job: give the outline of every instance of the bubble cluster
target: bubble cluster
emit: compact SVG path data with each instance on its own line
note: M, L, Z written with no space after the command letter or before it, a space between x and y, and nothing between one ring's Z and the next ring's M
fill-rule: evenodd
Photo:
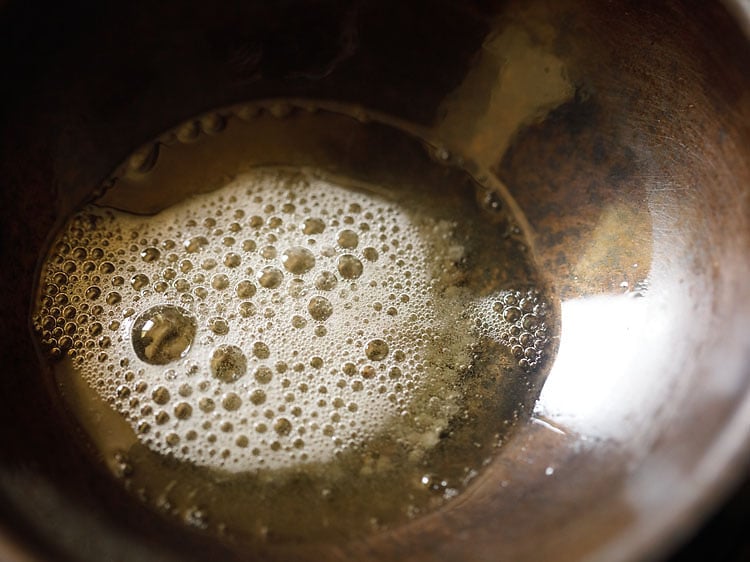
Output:
M455 319L463 315L465 304L443 296L458 259L450 225L405 209L381 196L347 189L313 175L276 169L258 170L236 179L219 191L194 197L148 218L92 206L73 216L54 244L44 268L34 326L51 358L69 358L75 371L128 421L141 441L157 451L199 464L236 471L289 466L301 462L326 461L344 449L367 440L404 413L430 382L425 375L456 379L456 372L443 366L469 362L470 336L465 334L454 344ZM420 430L409 433L415 441L440 431L456 408L448 397L434 415L420 418Z
M508 348L520 367L526 371L534 370L539 366L549 339L546 319L548 306L537 289L530 289L526 291L503 291L489 299L486 299L480 303L473 315L478 329L487 336L500 342Z
M276 169L256 169L215 192L191 198L149 218L91 206L72 217L53 245L44 267L34 326L51 358L70 360L73 371L127 420L137 437L150 448L196 464L233 471L288 467L303 462L326 462L349 447L356 446L392 426L392 420L412 420L399 437L417 446L433 443L459 409L457 393L438 390L455 386L478 338L489 337L506 347L525 371L538 367L547 341L546 304L536 290L499 292L475 301L461 291L456 272L464 251L452 236L452 224L395 204L381 195L348 189L313 174Z

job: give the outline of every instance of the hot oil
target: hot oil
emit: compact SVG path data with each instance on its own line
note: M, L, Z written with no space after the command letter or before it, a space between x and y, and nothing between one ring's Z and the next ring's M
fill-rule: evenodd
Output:
M188 122L132 156L105 185L100 197L71 217L56 238L44 260L33 321L43 351L54 366L56 387L114 476L140 500L195 527L245 540L298 541L354 537L402 523L438 508L460 494L494 456L519 416L526 414L540 387L558 321L514 216L487 175L414 128L350 108L278 103L237 107Z

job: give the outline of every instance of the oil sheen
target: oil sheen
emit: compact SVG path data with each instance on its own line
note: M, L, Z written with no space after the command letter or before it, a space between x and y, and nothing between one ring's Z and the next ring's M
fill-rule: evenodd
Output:
M249 541L296 541L361 536L448 506L498 453L498 446L538 391L556 325L553 302L544 290L515 218L497 190L478 180L476 170L415 130L346 108L302 108L287 104L239 106L189 121L133 156L114 175L98 198L70 217L60 229L42 263L33 324L63 403L114 477L147 505L205 531Z

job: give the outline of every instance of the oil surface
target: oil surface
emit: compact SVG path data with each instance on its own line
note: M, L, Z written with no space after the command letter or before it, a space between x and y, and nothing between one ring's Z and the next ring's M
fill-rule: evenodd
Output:
M499 193L464 171L472 166L414 131L347 108L305 108L279 103L268 106L241 106L190 121L134 155L116 174L101 197L72 216L59 232L43 262L34 324L44 353L54 366L56 387L114 475L141 500L196 527L249 540L313 540L356 536L406 521L442 505L466 488L537 394L555 323L550 297L545 294L517 224Z

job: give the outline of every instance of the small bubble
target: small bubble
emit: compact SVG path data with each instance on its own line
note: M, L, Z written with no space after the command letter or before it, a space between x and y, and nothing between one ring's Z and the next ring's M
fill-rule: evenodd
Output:
M230 411L234 411L240 408L242 401L239 395L235 393L231 392L224 395L222 399L222 405L225 410Z
M288 286L288 294L294 298L299 298L305 296L307 293L307 286L303 279L299 278L294 278L289 281Z
M161 386L155 389L152 393L152 399L156 404L163 405L168 404L170 397L169 391L165 387Z
M354 249L358 246L359 242L359 238L356 232L347 229L339 232L337 236L337 241L340 247L347 249Z
M240 378L246 373L247 365L247 360L244 354L238 347L230 345L221 345L214 351L211 361L211 370L214 377L224 382L232 382Z
M106 300L107 304L111 305L115 305L119 303L121 300L121 295L117 292L111 292L107 295Z
M211 413L215 408L215 402L211 398L205 397L199 401L199 409L205 413Z
M274 425L274 429L276 433L282 436L290 435L289 434L292 430L292 424L288 419L284 418L280 418L276 420Z
M312 318L317 321L324 321L328 319L333 312L333 308L329 300L324 297L316 296L309 301L308 310Z
M252 282L247 280L244 280L237 284L236 293L239 298L245 299L250 298L254 296L257 290L255 286Z
M346 279L355 279L361 276L363 272L363 264L358 258L350 254L346 254L339 257L337 261L337 267L340 274Z
M224 318L220 317L212 317L208 323L209 327L212 332L218 335L226 335L229 331L229 326L227 322Z
M252 316L256 314L257 308L252 302L247 301L240 304L239 309L240 317L247 318Z
M272 380L273 376L272 370L268 366L261 365L256 368L254 372L254 377L256 381L262 384L267 384Z
M333 290L336 286L338 282L336 276L332 273L328 271L321 271L316 277L314 283L315 287L320 290L328 291Z
M281 283L283 279L283 273L275 267L270 266L263 269L258 276L259 284L266 289L273 289L278 287Z
M61 351L65 352L69 350L73 347L73 341L71 337L67 335L60 337L58 344ZM101 345L105 348L106 346Z
M218 290L222 290L226 289L229 285L229 279L227 275L223 274L218 274L213 277L211 281L211 285L214 289Z
M315 266L315 259L312 253L304 247L296 246L288 249L283 252L281 260L285 268L291 273L297 275L304 274Z
M262 248L260 252L260 254L263 258L268 259L272 259L276 258L277 254L277 249L273 246L267 246L263 248Z
M267 344L260 342L255 342L253 345L253 354L259 359L267 359L270 355L270 350Z
M142 274L137 274L132 276L130 280L130 284L134 290L139 291L144 288L149 284L149 279L146 275Z
M223 263L224 262L225 267L234 268L240 266L242 261L241 258L238 254L234 253L229 253L225 255Z
M309 235L319 234L323 232L325 228L325 223L321 219L315 218L308 218L303 221L302 228L304 234Z
M537 299L534 295L534 293L530 291L525 298L522 299L520 304L521 308L525 313L529 313L533 311L535 306L535 302Z
M140 256L143 261L147 263L153 262L157 260L161 257L161 252L156 248L152 247L148 247L140 252Z
M251 403L257 406L265 403L267 397L265 392L259 389L253 391L250 395L250 399Z
M448 482L432 474L428 474L421 477L421 484L431 491L443 494L445 493L449 486Z
M533 330L537 327L539 323L537 317L533 314L527 314L523 316L522 325L525 330Z
M208 239L203 236L197 236L189 239L185 240L183 244L185 249L188 253L195 253L200 251L206 247L209 243Z
M521 310L514 306L506 306L502 312L503 318L506 322L513 323L517 321L521 318L522 314Z
M90 300L94 300L98 299L101 295L101 289L96 286L92 286L87 289L85 293L85 297Z
M376 261L378 258L378 253L376 249L371 247L368 247L363 250L363 257L369 261Z

